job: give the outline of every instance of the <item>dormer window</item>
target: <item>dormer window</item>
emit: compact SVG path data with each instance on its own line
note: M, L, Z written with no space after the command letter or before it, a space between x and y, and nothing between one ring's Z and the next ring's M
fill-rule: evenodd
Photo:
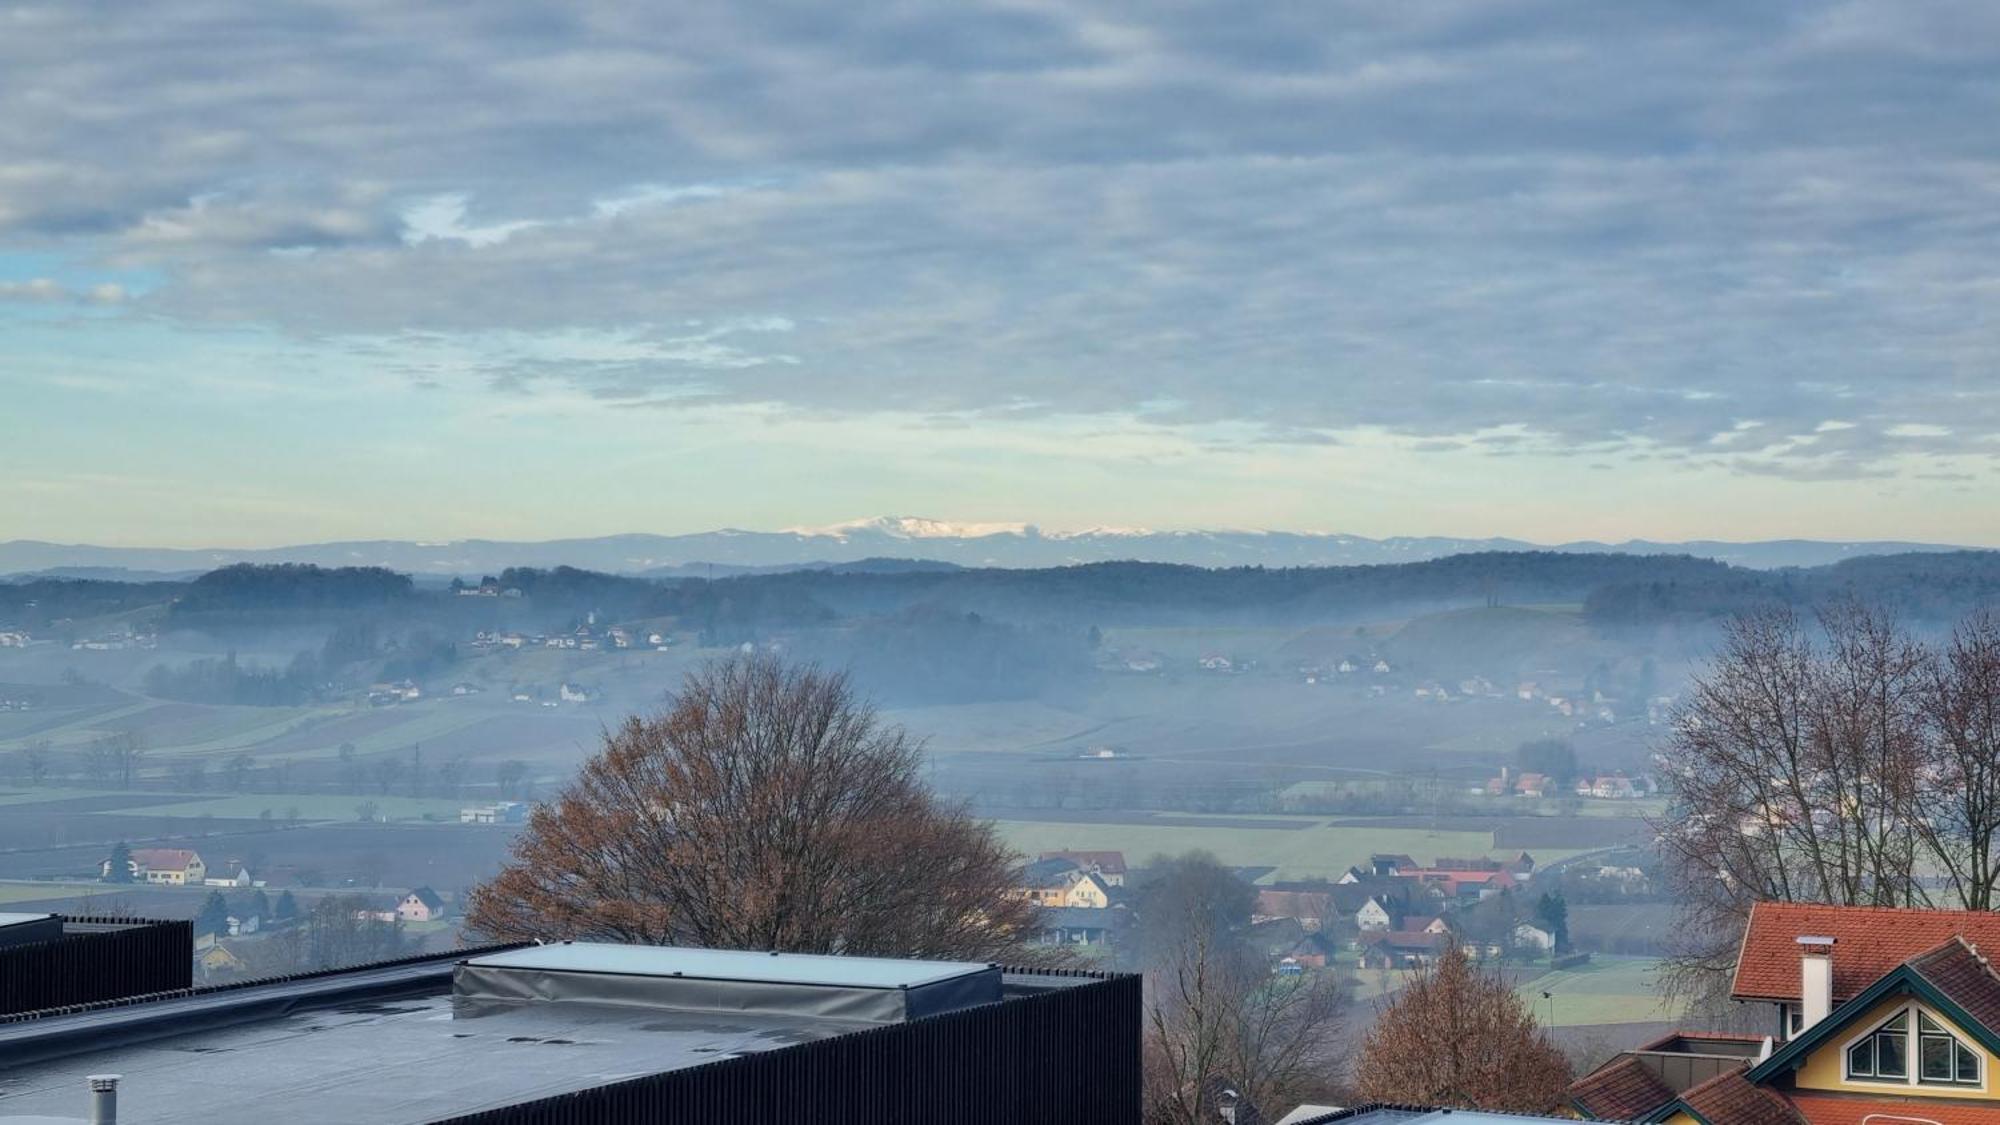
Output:
M1911 1005L1845 1046L1845 1076L1856 1081L1952 1086L1980 1086L1981 1056L1923 1009Z

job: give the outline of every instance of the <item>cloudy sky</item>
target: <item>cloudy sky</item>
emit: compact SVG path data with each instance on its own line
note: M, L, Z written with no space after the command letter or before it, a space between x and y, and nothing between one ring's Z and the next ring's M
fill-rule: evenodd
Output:
M354 537L528 537L822 524L879 513L1085 526L1242 527L1528 537L1897 537L2000 545L2000 4L1965 3L1517 2L731 2L666 4L111 2L0 3L0 537L163 545L246 545Z

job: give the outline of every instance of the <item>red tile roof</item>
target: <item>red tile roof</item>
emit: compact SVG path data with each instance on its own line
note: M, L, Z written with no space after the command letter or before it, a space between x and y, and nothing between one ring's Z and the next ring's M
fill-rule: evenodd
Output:
M1833 936L1833 1001L1838 1004L1854 997L1901 964L1958 936L1981 948L2000 951L2000 913L1764 902L1754 905L1739 955L1731 994L1737 999L1798 1002L1800 989L1800 936Z
M1254 908L1255 916L1271 918L1294 918L1304 920L1320 920L1337 910L1329 893L1279 890L1259 890Z
M1634 1056L1628 1054L1571 1084L1568 1091L1572 1101L1595 1119L1608 1121L1633 1121L1675 1099L1674 1091Z
M1986 1029L2000 1032L2000 980L1981 951L1961 938L1954 937L1935 949L1911 960L1908 965L1937 988Z
M1744 1070L1735 1068L1684 1091L1679 1100L1711 1125L1798 1125L1807 1120L1782 1096L1772 1090L1754 1085L1746 1079Z
M2000 1115L1991 1102L1949 1101L1933 1097L1901 1099L1883 1099L1795 1092L1790 1097L1792 1104L1810 1125L1992 1125Z
M196 852L186 849L139 848L131 850L130 855L139 866L155 870L183 870L198 857Z

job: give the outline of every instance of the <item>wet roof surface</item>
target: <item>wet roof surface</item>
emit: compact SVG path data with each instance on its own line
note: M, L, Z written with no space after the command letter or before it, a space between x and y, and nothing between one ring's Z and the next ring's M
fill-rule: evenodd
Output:
M525 948L469 959L469 965L497 967L652 976L680 976L709 979L870 988L913 987L985 972L990 968L985 963L905 960L798 954L776 954L688 948L658 947L578 942Z
M13 1114L84 1115L88 1074L120 1073L120 1119L133 1125L257 1121L281 1118L416 1123L852 1032L851 1022L602 1007L580 1004L458 1005L443 993L328 1007L230 1027L201 1030L0 1070L0 1123Z

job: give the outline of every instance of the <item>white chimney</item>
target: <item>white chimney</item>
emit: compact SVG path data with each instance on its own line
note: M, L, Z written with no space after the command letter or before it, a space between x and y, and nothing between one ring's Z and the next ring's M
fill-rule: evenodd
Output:
M117 1089L121 1076L116 1074L93 1074L88 1077L91 1099L89 1125L115 1125L117 1117Z
M1832 1007L1833 973L1832 953L1835 939L1829 936L1801 936L1796 939L1801 949L1801 1033L1827 1017Z

